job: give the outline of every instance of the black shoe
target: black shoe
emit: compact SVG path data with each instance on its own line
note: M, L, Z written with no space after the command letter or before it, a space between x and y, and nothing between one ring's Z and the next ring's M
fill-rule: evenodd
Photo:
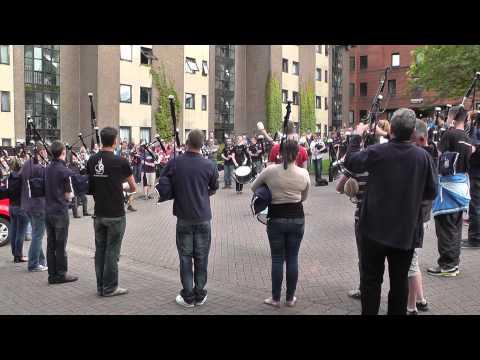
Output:
M478 249L480 248L480 242L478 241L462 240L461 244L461 248Z
M422 302L418 302L417 301L416 306L419 311L423 311L424 312L429 310L428 305L428 303L427 302L423 303Z
M74 218L81 218L81 216L77 215L73 215Z
M83 215L84 217L89 216L93 215L92 214L87 212L84 212Z
M57 278L49 278L49 284L61 284L65 283L74 282L78 280L78 277L74 276L66 275L65 276Z
M412 310L407 310L407 315L410 316L418 315L418 311L415 310L411 311Z
M28 258L26 257L14 257L14 263L21 263L28 262Z

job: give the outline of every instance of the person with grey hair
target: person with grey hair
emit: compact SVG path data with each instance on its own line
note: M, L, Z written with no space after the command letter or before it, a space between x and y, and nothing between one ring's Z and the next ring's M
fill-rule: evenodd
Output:
M388 315L405 315L407 311L408 287L408 271L410 267L414 250L420 244L419 229L422 225L422 219L420 209L423 200L431 200L435 198L437 185L433 162L426 152L411 143L411 137L415 128L416 118L414 111L403 108L394 113L391 122L391 142L369 146L366 150L360 151L362 138L369 125L359 123L350 140L345 159L345 167L356 173L368 172L368 183L359 220L359 231L362 237L360 247L362 274L360 281L362 309L362 315L377 315L379 310L381 295L381 286L383 279L386 257L389 267L390 289L388 299Z
M197 128L189 133L186 144L187 148L185 154L169 161L162 173L159 182L164 182L164 178L168 176L173 195L173 215L177 217L176 232L176 243L180 261L180 278L183 287L176 299L178 305L189 308L205 304L207 297L207 292L206 288L208 259L211 241L211 223L212 215L209 197L214 194L219 187L218 178L218 171L216 165L210 160L203 158L201 151L204 140L203 132Z

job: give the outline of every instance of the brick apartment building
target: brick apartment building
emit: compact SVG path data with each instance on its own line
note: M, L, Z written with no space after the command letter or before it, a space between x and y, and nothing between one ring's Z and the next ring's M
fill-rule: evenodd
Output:
M414 109L419 117L425 117L432 114L436 106L443 107L447 104L458 104L462 99L441 99L432 92L426 92L419 88L411 92L408 91L408 78L407 71L414 60L412 53L418 45L357 45L349 50L349 65L350 73L349 94L350 100L349 123L353 124L366 117L374 96L379 86L379 82L384 73L385 68L389 67L388 79L383 92L384 100L382 105L386 110L382 117L389 119L395 110L402 107L406 107Z

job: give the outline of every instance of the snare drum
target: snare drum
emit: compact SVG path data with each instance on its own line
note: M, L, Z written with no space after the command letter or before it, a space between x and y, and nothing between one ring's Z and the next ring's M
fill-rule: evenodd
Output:
M234 174L235 178L238 183L245 184L249 182L251 178L252 174L252 169L248 166L241 166L236 169L235 168Z

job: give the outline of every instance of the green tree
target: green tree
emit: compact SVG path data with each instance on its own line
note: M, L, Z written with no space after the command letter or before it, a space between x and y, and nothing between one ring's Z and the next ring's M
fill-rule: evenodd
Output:
M162 139L172 139L172 120L170 111L169 98L168 100L169 95L173 95L175 98L175 107L177 118L178 119L182 108L182 104L175 89L173 82L167 79L164 66L160 65L157 71L153 67L150 71L152 76L153 84L158 89L158 106L154 115L157 132Z
M304 87L300 89L300 128L300 134L309 130L314 131L316 130L315 109L315 92L312 84L309 81Z
M480 71L480 45L428 45L416 48L413 52L414 61L412 63L408 72L410 77L409 88L411 92L420 87L428 91L434 90L439 97L446 98L462 97L472 80L475 72Z
M266 108L266 122L265 126L268 132L273 133L280 130L282 123L282 98L280 81L275 78L272 74L269 74L266 84L265 100Z

